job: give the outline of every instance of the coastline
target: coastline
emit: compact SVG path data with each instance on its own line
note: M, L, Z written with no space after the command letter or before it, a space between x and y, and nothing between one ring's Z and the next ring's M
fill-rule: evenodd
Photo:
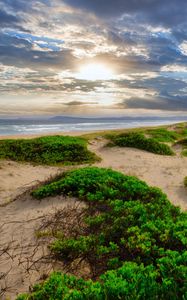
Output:
M170 126L186 122L184 119L180 120L167 120L141 121L137 119L137 121L124 122L118 121L120 122L100 123L81 123L83 124L75 123L65 124L61 123L57 124L54 129L54 124L46 124L48 123L42 125L37 123L35 124L26 124L22 123L18 124L10 123L10 125L0 123L0 139L34 138L36 137L57 135L70 136L80 136L88 134L107 132L118 132L130 130L134 129L135 130L143 128L148 128L163 127Z
M178 122L171 122L159 124L152 124L136 126L119 128L103 129L94 129L82 130L62 131L56 131L50 132L52 131L40 133L36 133L16 134L11 134L1 135L0 133L0 140L9 139L28 139L37 138L41 137L58 135L63 136L81 136L102 134L106 134L110 132L114 132L118 133L126 131L135 130L148 129L152 129L162 127L170 127L187 122L185 121L182 121Z
M42 137L49 136L59 135L62 136L79 136L90 133L94 133L97 131L72 131L68 132L51 132L47 133L33 134L25 134L7 135L0 135L0 140L9 139L29 139Z

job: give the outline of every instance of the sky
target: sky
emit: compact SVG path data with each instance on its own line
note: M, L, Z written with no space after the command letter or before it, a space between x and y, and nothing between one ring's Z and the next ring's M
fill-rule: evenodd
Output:
M0 0L0 115L74 115L143 115L183 115L187 113L187 0L59 0Z

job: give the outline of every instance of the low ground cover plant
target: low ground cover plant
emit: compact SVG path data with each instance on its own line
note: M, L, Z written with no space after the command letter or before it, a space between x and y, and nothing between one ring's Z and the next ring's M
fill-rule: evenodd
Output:
M172 205L160 189L150 187L144 182L139 180L135 177L127 176L113 170L93 167L88 167L67 172L59 179L39 188L32 193L34 197L39 199L60 194L76 197L87 204L87 209L83 219L85 226L81 226L76 236L73 231L67 238L62 234L55 237L49 246L51 252L60 260L73 263L79 259L86 261L92 271L91 280L86 280L61 273L54 273L44 282L35 286L30 294L20 295L16 300L52 300L69 299L73 300L84 299L114 300L119 299L167 299L187 299L187 214L181 212L179 208Z
M180 138L181 134L177 133L177 132L169 130L165 128L158 128L154 129L151 129L144 132L147 133L157 141L160 142L174 142Z
M86 140L77 137L59 136L49 136L45 137L36 138L32 139L0 140L0 159L9 159L17 161L32 162L39 164L45 164L52 165L62 163L88 163L96 161L98 159L95 154L91 153L87 148L87 144Z
M139 132L130 132L128 133L123 133L118 135L108 136L111 141L112 142L108 144L111 146L130 147L131 147L148 151L156 154L165 155L174 155L174 153L172 149L167 145L159 142L155 139L146 137L143 133Z

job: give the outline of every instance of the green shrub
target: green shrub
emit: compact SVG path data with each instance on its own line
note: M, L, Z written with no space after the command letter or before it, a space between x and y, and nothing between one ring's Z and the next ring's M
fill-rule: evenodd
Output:
M87 150L87 144L86 140L77 137L59 136L50 136L46 137L43 137L31 139L5 140L0 140L0 159L9 159L17 161L33 162L39 164L45 164L52 165L62 163L84 163L93 162L97 159L96 155Z
M86 281L77 278L73 276L57 273L53 273L43 284L37 285L33 288L31 295L23 295L18 297L17 300L63 300L108 300L126 299L131 300L137 299L146 300L156 300L154 299L165 300L186 299L186 291L187 269L182 267L180 264L180 260L184 258L186 262L186 256L177 258L175 254L168 253L168 255L157 262L157 266L150 265L146 266L130 262L124 263L122 267L107 272L101 276L98 282ZM176 274L178 277L178 282L176 279ZM180 283L184 281L184 285Z
M159 189L150 187L144 182L134 177L124 175L110 169L102 169L95 167L88 167L64 173L63 178L42 187L34 191L33 195L38 198L43 198L50 195L64 194L70 196L75 196L89 204L83 220L86 230L81 227L80 233L67 237L54 237L50 245L51 252L60 260L74 262L78 259L87 261L94 272L93 276L97 281L79 279L73 276L57 273L53 273L48 280L34 288L30 295L21 296L16 300L41 300L48 299L52 300L65 299L75 300L80 299L88 300L95 299L103 300L128 299L164 300L187 299L187 213L181 213L179 208L173 206Z
M183 147L187 147L187 138L185 138L180 140L176 143L182 145Z
M136 177L123 175L122 173L117 172L110 169L106 169L94 167L89 167L66 172L62 178L49 184L43 186L39 188L33 192L33 196L37 198L43 198L54 195L61 194L78 197L83 200L94 201L101 201L111 199L117 199L132 200L140 199L143 197L148 198L153 196L151 195L156 193L154 189L150 189L145 182L138 180Z
M180 134L178 134L178 133L174 131L170 131L164 128L159 128L155 129L147 130L146 133L147 133L153 137L153 138L159 142L173 142L177 140L180 136Z
M152 138L146 138L143 133L131 132L129 133L125 133L114 136L111 136L110 138L113 144L114 145L122 147L131 147L148 151L156 154L165 155L174 155L174 153L168 145L161 143L160 143L156 140Z

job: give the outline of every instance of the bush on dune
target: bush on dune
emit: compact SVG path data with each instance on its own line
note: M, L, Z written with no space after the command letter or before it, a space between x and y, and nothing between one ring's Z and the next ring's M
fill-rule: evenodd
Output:
M94 270L94 277L97 281L79 279L73 276L59 273L54 273L44 282L34 287L31 294L19 296L17 300L43 300L49 299L53 300L63 299L80 300L97 299L101 300L126 299L155 299L164 300L187 299L187 217L186 213L181 213L179 208L172 205L164 194L159 189L150 187L145 183L132 176L126 176L110 169L102 169L94 167L89 167L68 172L59 180L46 185L34 191L33 196L37 198L43 198L47 196L61 194L76 197L89 204L84 219L86 230L81 229L80 234L67 237L55 237L50 246L51 251L60 260L68 260L73 263L77 259L85 259Z
M182 284L174 282L175 277L174 272L177 272L176 275L181 276L181 281L186 280L185 268L177 268L181 266L177 261L177 259L168 254L168 256L163 259L158 260L159 269L152 265L146 266L142 264L139 265L135 263L129 262L124 263L123 266L115 270L107 271L104 275L100 276L99 281L95 282L91 280L87 281L72 276L59 273L54 273L42 284L35 286L31 295L26 294L18 297L17 300L77 300L117 300L124 299L132 300L136 299L147 300L156 300L154 299L165 300L186 299L186 292L185 288L182 288ZM159 272L163 275L163 281L161 284ZM178 288L181 284L181 290ZM183 257L180 258L182 261Z
M0 159L9 159L17 161L33 162L40 164L46 164L50 165L62 163L82 163L93 162L97 159L95 154L91 153L87 148L87 144L86 140L77 137L59 136L49 136L45 137L30 139L4 140L0 140Z
M159 142L174 142L180 138L180 134L174 131L169 130L165 128L158 128L154 129L151 129L144 132L147 133L152 137Z
M145 137L143 133L134 132L130 132L128 133L124 133L114 136L110 136L112 143L111 145L123 147L131 147L148 151L156 154L165 155L174 155L174 153L170 147L168 145L161 143L154 139Z

